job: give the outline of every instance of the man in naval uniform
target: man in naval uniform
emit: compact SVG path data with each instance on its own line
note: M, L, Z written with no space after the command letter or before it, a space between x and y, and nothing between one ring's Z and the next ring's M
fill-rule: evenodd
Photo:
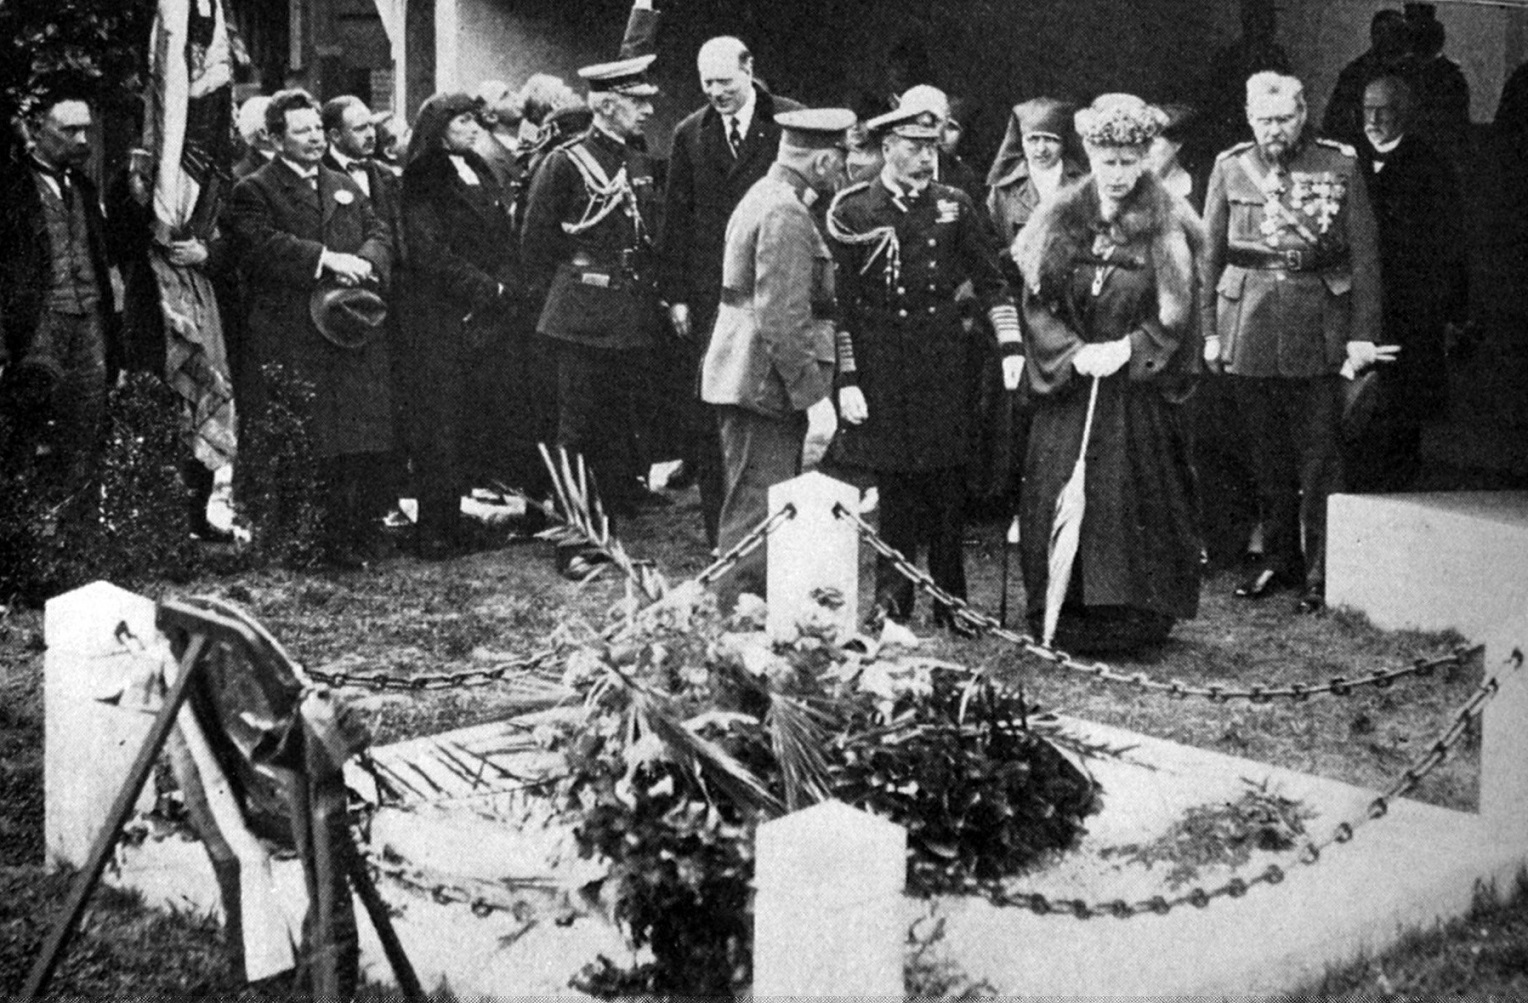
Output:
M966 461L973 390L967 362L972 337L992 337L979 326L967 331L955 293L969 281L999 341L1005 388L1016 389L1022 366L1022 347L1015 304L999 265L1000 246L986 214L960 189L935 181L941 121L937 112L906 101L902 107L866 123L880 143L884 164L878 175L842 190L828 210L827 225L838 268L842 325L848 336L839 339L839 429L828 455L833 462L875 473L882 508L880 532L887 542L915 561L920 545L927 545L930 573L937 586L964 598L966 586L961 553ZM903 620L913 612L914 588L886 559L877 561L876 600L884 614ZM938 608L934 621L964 632L948 609Z
M653 111L652 98L659 90L645 75L655 56L647 55L582 68L578 73L587 82L593 125L581 138L551 153L535 176L527 202L522 235L522 258L533 297L544 300L537 331L552 342L556 363L558 405L556 443L572 454L583 454L607 511L628 512L641 492L637 429L643 373L659 315L653 265L651 221L655 218L656 193L649 159L633 147ZM562 553L564 569L578 576L593 554Z
M728 223L721 266L719 307L701 370L701 396L717 413L724 471L718 547L725 553L767 517L768 488L799 474L808 422L807 410L831 391L835 355L835 292L832 258L807 203L830 193L843 180L846 134L855 117L847 108L785 111L774 116L782 135L771 167L746 191ZM764 596L766 580L764 548L757 548L718 587L722 609L730 609L741 591Z
M1255 139L1222 152L1212 170L1207 192L1204 288L1216 293L1202 298L1206 365L1230 375L1233 396L1251 439L1254 472L1267 529L1264 566L1237 588L1236 595L1255 600L1281 588L1303 588L1298 608L1306 613L1323 607L1327 497L1340 486L1339 430L1343 376L1395 358L1395 347L1374 344L1380 328L1381 292L1375 221L1353 148L1307 135L1304 87L1294 77L1263 71L1247 81L1247 114Z

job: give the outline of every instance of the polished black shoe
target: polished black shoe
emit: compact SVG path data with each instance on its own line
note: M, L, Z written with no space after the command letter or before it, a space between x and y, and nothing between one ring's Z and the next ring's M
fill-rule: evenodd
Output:
M968 639L976 638L980 634L970 623L955 614L951 608L944 606L937 606L933 612L933 622L935 626L943 628L953 636Z
M1290 583L1274 569L1264 568L1242 581L1234 590L1234 597L1257 600L1290 587Z
M697 473L694 465L686 461L681 461L678 467L670 474L665 483L665 489L671 491L682 491L694 485L697 479Z
M1302 614L1313 614L1322 611L1325 607L1324 590L1319 587L1311 587L1306 590L1296 604L1296 612Z
M195 539L201 542L211 544L230 544L234 542L234 536L231 531L220 529L204 519L198 520L193 520L190 530L190 535Z

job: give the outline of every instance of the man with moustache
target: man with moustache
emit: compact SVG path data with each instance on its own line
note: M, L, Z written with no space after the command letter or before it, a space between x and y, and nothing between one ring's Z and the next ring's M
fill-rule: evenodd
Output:
M1444 154L1411 129L1414 107L1411 87L1397 76L1384 76L1368 84L1364 97L1365 137L1361 160L1377 224L1381 275L1384 291L1383 328L1386 340L1399 346L1396 362L1377 373L1377 404L1367 425L1345 445L1345 487L1352 492L1396 492L1408 490L1419 469L1422 425L1443 415L1448 398L1447 328L1468 320L1469 270L1456 175Z
M693 374L704 357L721 296L723 250L728 219L745 194L772 167L782 134L775 116L802 108L797 102L773 95L754 77L752 55L740 39L725 36L709 39L699 50L696 69L708 104L682 120L673 132L664 207L664 225L660 249L660 294L668 304L669 321L684 346L677 362ZM715 414L700 399L696 389L690 390L684 458L699 485L704 526L708 542L716 546L723 491L723 474ZM695 389L694 376L684 382Z
M700 377L703 400L716 409L725 468L725 495L721 506L719 548L730 551L767 516L768 488L799 474L810 408L830 393L835 359L835 290L832 258L807 203L829 194L842 182L845 164L845 133L856 119L847 108L781 112L775 121L783 133L771 167L745 194L728 225L720 276L720 303ZM742 591L764 596L767 579L764 547L742 559L717 588L722 608L729 611Z
M92 109L82 94L60 89L41 97L23 119L30 149L0 175L5 211L0 216L0 398L15 423L14 438L3 445L5 471L36 470L61 502L91 478L103 442L110 368L120 354L114 326L114 303L109 274L111 259L98 191L81 169L89 158Z
M1226 149L1216 160L1208 183L1203 288L1216 294L1203 296L1204 360L1211 369L1229 374L1230 388L1251 438L1254 471L1266 526L1265 564L1235 590L1238 597L1257 600L1281 588L1301 588L1298 610L1312 612L1324 606L1326 501L1342 480L1338 441L1342 402L1342 375L1395 357L1396 348L1374 344L1380 329L1380 278L1375 221L1353 148L1305 134L1307 111L1302 83L1290 76L1264 71L1247 80L1247 115L1255 140Z
M386 482L387 455L393 446L388 344L375 335L360 343L341 344L315 320L315 293L332 287L385 289L393 259L390 233L360 188L347 174L322 166L326 145L320 106L306 91L293 89L274 94L267 112L267 128L280 149L275 159L235 185L230 212L234 240L241 251L239 267L247 299L246 366L251 392L239 402L250 425L269 404L260 365L276 362L314 386L311 432L323 467L325 558L335 566L361 568L371 556L385 503L377 486Z
M532 181L521 238L522 259L533 302L545 301L536 330L553 344L557 377L557 445L586 459L607 511L630 514L642 494L642 465L635 432L642 409L642 378L658 319L651 224L655 216L656 195L650 159L632 146L653 111L652 99L659 89L645 75L655 56L646 55L583 68L578 73L588 84L593 125L582 137L550 153ZM559 549L559 566L571 577L583 577L599 557L594 551L570 547Z
M962 190L936 181L940 116L910 102L866 124L880 143L884 164L878 177L848 187L835 198L826 220L837 265L844 337L840 341L838 401L840 424L828 454L830 462L874 473L880 497L882 537L913 560L925 544L934 583L959 598L966 594L961 548L972 389L967 360L972 338L988 334L964 324L956 290L969 281L1000 345L1004 387L1016 390L1023 362L1017 310L999 265L999 247L987 216ZM902 621L912 615L913 586L883 558L876 563L876 601L884 614ZM935 609L935 621L959 633L967 632L946 607Z

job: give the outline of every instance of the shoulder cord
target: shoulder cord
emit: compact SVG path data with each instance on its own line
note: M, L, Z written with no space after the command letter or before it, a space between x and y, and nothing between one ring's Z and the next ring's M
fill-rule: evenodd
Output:
M827 229L831 237L841 243L852 246L874 245L858 272L862 275L866 274L876 259L884 254L886 259L885 269L888 286L894 285L900 273L900 243L894 227L889 225L875 227L864 233L857 233L846 230L838 221L837 214L841 201L847 196L868 187L869 182L861 182L842 190L835 197L829 208L826 218Z
M580 173L590 200L578 222L561 222L562 229L569 235L581 234L600 224L619 207L624 207L639 237L643 230L643 224L633 189L629 183L626 166L622 166L613 179L609 178L594 158L581 144L576 143L563 148Z

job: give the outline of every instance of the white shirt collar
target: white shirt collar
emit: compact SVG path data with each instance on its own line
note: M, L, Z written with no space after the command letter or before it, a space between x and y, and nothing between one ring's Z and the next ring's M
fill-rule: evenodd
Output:
M362 166L360 161L344 154L332 145L329 149L329 153L342 170L348 172L352 170L352 164L356 167Z
M1404 138L1404 134L1388 142L1384 143L1375 143L1371 140L1369 141L1372 148L1378 153L1383 154L1387 154L1395 149Z
M304 166L282 155L280 158L285 164L290 169L300 177L306 179L312 179L318 177L318 165Z
M737 120L739 136L747 137L757 105L757 93L755 87L750 83L744 103L736 112L723 116L724 120L733 119Z

